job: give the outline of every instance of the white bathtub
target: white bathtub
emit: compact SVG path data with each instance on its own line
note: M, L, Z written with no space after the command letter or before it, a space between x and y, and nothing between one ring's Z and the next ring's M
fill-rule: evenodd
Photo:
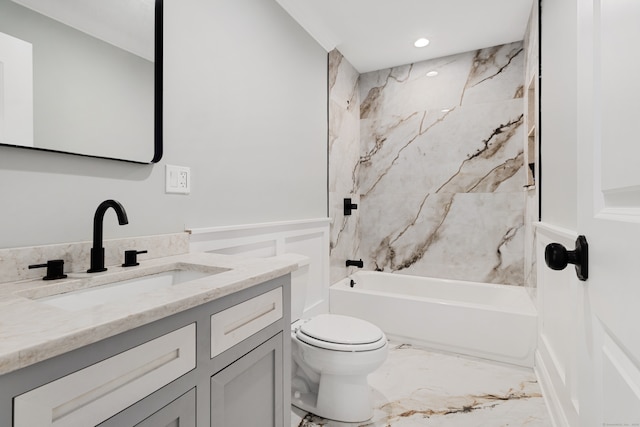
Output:
M537 336L537 312L526 290L522 287L428 278L389 273L360 271L330 287L330 309L332 313L349 315L367 320L379 326L389 337L403 342L424 345L433 349L479 357L533 368ZM350 279L355 281L354 288L350 287Z

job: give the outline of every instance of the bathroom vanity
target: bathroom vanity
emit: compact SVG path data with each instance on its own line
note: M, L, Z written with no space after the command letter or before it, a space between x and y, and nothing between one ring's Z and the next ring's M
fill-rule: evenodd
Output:
M132 270L120 268L92 277L82 274L52 283L32 280L0 285L0 423L1 427L66 426L226 426L288 426L290 414L290 272L298 267L285 259L247 259L209 254L187 254L148 261ZM171 274L174 284L148 284L144 280ZM137 286L152 286L145 292L124 294ZM186 273L181 282L174 279Z

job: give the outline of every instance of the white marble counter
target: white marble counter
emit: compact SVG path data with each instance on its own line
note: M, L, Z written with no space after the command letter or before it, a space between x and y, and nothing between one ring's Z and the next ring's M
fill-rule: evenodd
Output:
M34 279L0 284L0 375L13 371L183 311L291 272L298 268L295 259L287 256L265 259L257 259L205 253L193 253L141 261L141 265L136 267L110 267L107 272L90 274L83 273L71 274L65 279L50 281ZM206 272L223 271L214 275L145 293L118 301L81 309L64 309L55 307L37 300L44 297L180 268L185 265Z

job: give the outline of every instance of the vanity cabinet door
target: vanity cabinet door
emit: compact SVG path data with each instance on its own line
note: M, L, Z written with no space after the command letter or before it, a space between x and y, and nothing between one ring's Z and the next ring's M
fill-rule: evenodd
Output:
M283 334L279 333L253 350L246 354L211 377L211 427L246 427L250 426L273 427L284 427L283 400Z

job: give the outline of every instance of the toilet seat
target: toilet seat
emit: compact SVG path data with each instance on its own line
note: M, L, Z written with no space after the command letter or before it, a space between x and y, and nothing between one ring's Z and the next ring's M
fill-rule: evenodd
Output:
M301 341L307 344L324 349L349 352L370 351L382 348L386 343L386 338L383 332L376 326L364 320L346 316L331 314L321 314L302 324L296 331L296 337Z

